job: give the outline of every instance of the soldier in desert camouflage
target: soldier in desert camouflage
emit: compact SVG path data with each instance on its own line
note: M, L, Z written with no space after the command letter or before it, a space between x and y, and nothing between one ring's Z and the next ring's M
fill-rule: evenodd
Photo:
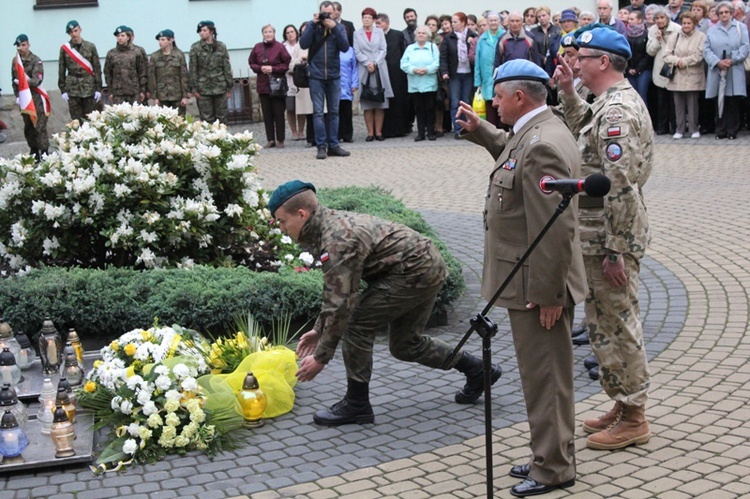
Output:
M442 369L453 348L446 343L423 334L424 328L447 273L441 254L431 241L408 227L367 215L333 210L319 205L313 185L296 180L281 185L274 191L268 206L283 231L300 244L308 246L319 258L325 276L322 309L314 328L301 337L296 351L301 360L297 378L301 381L310 381L331 361L340 340L347 374L347 393L343 399L328 409L316 412L313 419L318 424L333 426L354 423L374 423L374 415L369 400L369 384L372 373L372 354L376 331L385 326L390 326L388 342L391 353L398 359ZM483 392L483 368L481 360L463 351L447 366L466 374L466 385L455 395L456 402L466 404L475 402ZM493 365L491 378L493 383L501 376L501 369ZM369 284L366 290L359 294L360 279Z
M563 60L555 74L561 88L566 122L578 140L582 156L581 174L603 173L610 179L612 187L608 195L599 199L579 197L579 227L589 290L585 306L591 345L600 366L601 383L608 396L616 402L613 409L603 416L585 421L582 428L590 435L586 443L589 448L610 450L648 442L651 434L645 414L650 378L638 305L638 272L651 236L642 188L651 174L653 163L653 128L646 106L622 74L632 53L625 37L608 28L596 28L580 35L577 41L580 48L575 68L580 70L581 82L597 96L590 106L576 94L573 82L573 71Z

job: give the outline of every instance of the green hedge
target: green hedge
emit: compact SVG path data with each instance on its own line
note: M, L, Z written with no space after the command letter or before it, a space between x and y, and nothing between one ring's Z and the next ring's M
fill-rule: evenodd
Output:
M287 267L278 273L265 272L257 273L244 267L216 268L197 266L191 270L176 269L142 271L119 268L102 270L73 268L45 268L31 271L27 275L0 280L0 311L13 328L31 334L38 332L45 317L51 317L61 332L73 326L84 341L92 341L98 345L137 327L148 327L157 316L161 324L177 323L186 327L218 334L226 331L234 316L250 310L261 323L290 314L295 323L300 326L317 315L320 306L322 275L320 271L296 272ZM418 213L409 210L380 188L344 188L321 191L321 201L332 208L369 213L405 224L436 240L449 268L450 276L436 303L435 312L444 312L447 306L463 293L465 286L460 265Z

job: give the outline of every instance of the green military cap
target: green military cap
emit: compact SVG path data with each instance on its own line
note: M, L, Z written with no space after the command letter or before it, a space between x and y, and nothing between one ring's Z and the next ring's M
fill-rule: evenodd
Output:
M123 25L122 25L117 28L116 29L113 34L116 36L117 35L123 33L133 33L133 30L127 26Z
M174 38L174 33L172 30L166 29L161 31L155 36L156 40L157 40L162 37L170 38Z
M70 33L71 30L75 28L80 26L78 22L76 20L72 20L68 22L66 26L66 33Z
M310 189L314 192L316 192L314 185L310 183L297 180L293 180L280 185L273 193L269 201L268 207L273 217L276 211L276 210L292 197L297 194L306 190Z
M24 34L19 34L15 40L14 45L17 46L24 42L28 42L28 36Z
M197 32L201 32L199 31L204 27L214 27L215 25L213 21L207 20L203 20L198 23L197 28Z

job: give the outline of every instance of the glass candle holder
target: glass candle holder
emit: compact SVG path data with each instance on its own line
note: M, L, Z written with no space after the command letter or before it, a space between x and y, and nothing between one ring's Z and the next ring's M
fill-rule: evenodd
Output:
M44 374L54 374L58 372L63 361L62 354L62 339L59 333L56 329L53 322L46 317L39 335L39 351Z
M50 433L53 421L57 391L51 379L45 377L42 387L39 399L40 405L37 417L41 423L41 433L47 435Z
M71 328L68 332L68 342L72 345L75 350L76 356L78 361L82 368L84 360L83 357L84 353L84 349L79 337L76 331Z
M16 357L17 364L22 371L30 368L36 359L36 353L27 335L20 331L18 331L15 336L21 348L19 356Z
M73 445L75 438L75 431L73 425L69 420L65 409L61 406L57 404L54 414L53 422L50 434L56 450L55 457L60 458L70 457L76 455Z
M21 355L21 347L14 335L11 327L4 319L0 319L0 351L6 348L8 348L16 360L16 362L20 365L19 359Z
M60 372L61 377L67 379L71 387L76 387L81 385L84 379L84 372L76 356L74 348L70 345L65 348L65 361Z
M8 410L13 413L19 426L25 431L27 430L28 420L28 412L26 407L22 402L18 400L16 391L11 385L6 383L2 387L0 390L0 411Z
M72 403L68 394L64 388L59 387L57 392L55 404L63 408L66 412L67 418L70 423L75 423L76 417L76 407L74 403Z
M22 381L21 371L16 362L15 357L11 351L6 346L0 353L0 383L7 383L14 387Z
M263 426L264 422L262 418L268 403L267 397L261 389L257 380L253 374L248 372L243 383L243 387L237 396L238 401L243 410L244 426L250 428L255 428Z
M6 410L0 421L0 453L3 457L2 464L9 464L15 462L23 462L21 455L29 444L28 438L25 433L19 426L13 413Z

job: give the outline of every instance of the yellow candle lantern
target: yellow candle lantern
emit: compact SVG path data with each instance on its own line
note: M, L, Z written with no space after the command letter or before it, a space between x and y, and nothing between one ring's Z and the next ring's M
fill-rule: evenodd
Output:
M243 410L244 426L250 428L254 428L261 427L264 423L262 417L268 404L267 396L260 388L258 381L252 373L248 372L245 378L242 389L237 396L239 402Z

